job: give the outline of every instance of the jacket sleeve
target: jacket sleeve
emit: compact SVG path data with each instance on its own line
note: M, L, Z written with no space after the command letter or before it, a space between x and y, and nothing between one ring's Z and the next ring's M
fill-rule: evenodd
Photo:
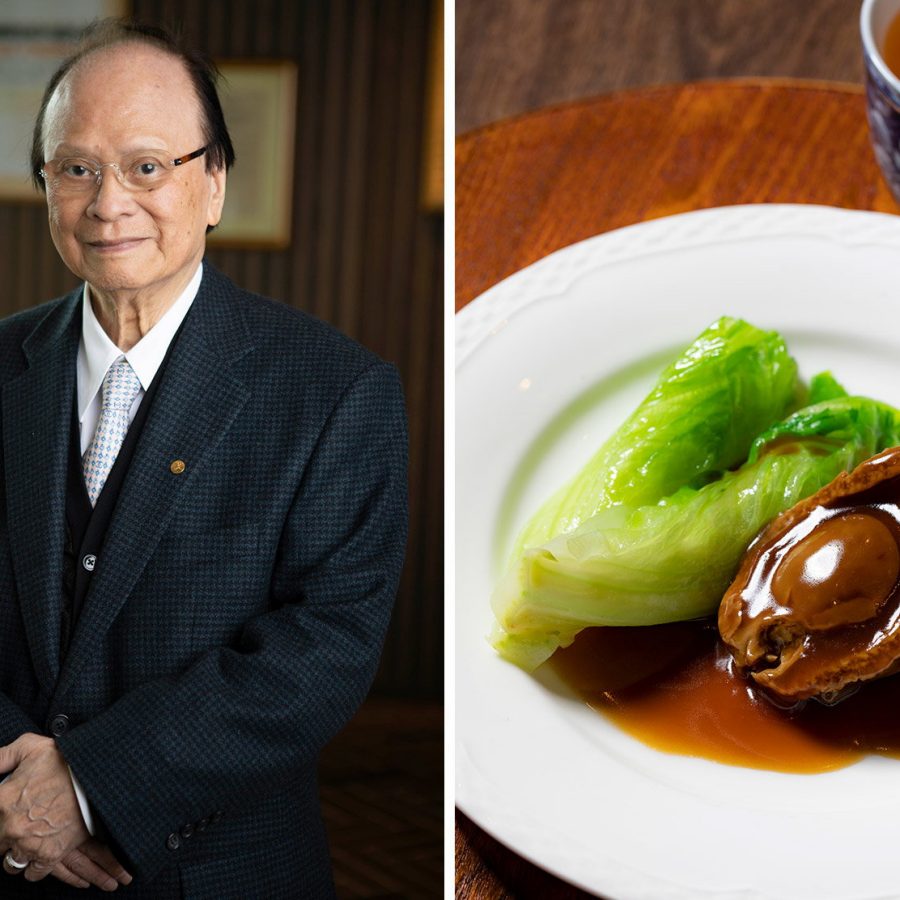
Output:
M34 723L23 710L5 695L0 694L0 745L4 746L12 742L25 733L44 734L43 729Z
M297 768L314 764L323 745L346 723L363 700L376 669L402 565L407 525L407 439L401 387L394 368L377 362L357 377L342 395L319 438L285 521L272 586L272 610L247 622L236 645L209 650L182 674L146 683L123 696L101 714L76 726L57 742L111 839L137 873L149 878L172 858L165 845L166 835L196 816L197 810L241 810L261 793L273 794Z

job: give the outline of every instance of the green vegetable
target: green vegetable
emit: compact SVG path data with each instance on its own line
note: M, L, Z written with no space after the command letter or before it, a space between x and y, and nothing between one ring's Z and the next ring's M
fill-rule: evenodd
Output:
M530 671L547 659L557 647L567 646L581 629L595 625L651 625L714 614L748 544L770 519L880 450L900 443L900 411L867 398L838 396L797 411L757 437L743 466L700 488L683 487L655 505L607 507L569 533L524 551L498 586L491 601L498 624L492 640L501 655Z
M723 317L703 332L663 373L647 397L574 479L549 500L531 520L517 540L516 555L528 547L540 545L560 533L569 531L612 504L642 505L655 502L685 485L699 486L721 472L742 463L754 438L796 406L802 389L796 366L779 334L761 330L741 320Z
M810 382L806 405L812 405L823 401L848 396L847 391L839 383L830 372L823 372L813 376Z

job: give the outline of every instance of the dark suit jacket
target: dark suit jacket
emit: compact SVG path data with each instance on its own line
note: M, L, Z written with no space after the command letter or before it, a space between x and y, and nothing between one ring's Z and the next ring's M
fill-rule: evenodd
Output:
M80 291L0 322L0 741L7 744L24 732L52 733L83 787L109 841L136 878L126 895L155 898L291 898L330 896L333 888L315 781L317 754L360 704L373 678L399 575L406 535L406 436L401 390L395 370L331 328L286 306L248 294L205 263L202 285L170 357L127 473L68 652L60 664L59 647L66 468L80 323ZM91 896L48 877L35 891L21 879L0 873L0 896ZM180 475L169 469L175 459L186 463Z

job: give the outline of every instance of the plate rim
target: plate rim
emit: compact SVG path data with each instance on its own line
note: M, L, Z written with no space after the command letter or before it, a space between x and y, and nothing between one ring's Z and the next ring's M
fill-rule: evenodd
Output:
M769 238L781 234L796 236L799 226L812 236L830 238L845 246L900 242L900 216L891 213L814 204L759 203L708 207L637 222L591 236L561 247L507 276L488 288L454 314L455 369L459 370L473 352L513 313L548 295L541 288L546 281L559 285L552 294L561 293L586 272L586 267L596 268L660 252L659 235L665 235L670 250L698 246L698 231L702 234L702 244L733 242L755 237ZM727 230L718 235L710 229L709 222L729 219ZM853 224L853 230L838 236L834 226L840 220ZM580 257L573 266L568 263L575 254Z

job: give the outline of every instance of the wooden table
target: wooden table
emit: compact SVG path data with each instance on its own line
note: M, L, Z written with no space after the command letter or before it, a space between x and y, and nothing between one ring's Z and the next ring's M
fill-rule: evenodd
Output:
M455 0L455 111L457 133L545 107L614 91L655 85L752 76L809 79L861 83L863 75L859 29L860 0L684 0Z
M805 203L900 213L882 179L869 146L863 90L856 86L785 80L743 80L687 84L615 93L506 120L463 135L456 143L456 306L458 310L495 283L552 252L593 235L646 220L702 208L747 203ZM456 814L456 898L538 897L547 900L588 896L540 870L497 842L461 813Z

